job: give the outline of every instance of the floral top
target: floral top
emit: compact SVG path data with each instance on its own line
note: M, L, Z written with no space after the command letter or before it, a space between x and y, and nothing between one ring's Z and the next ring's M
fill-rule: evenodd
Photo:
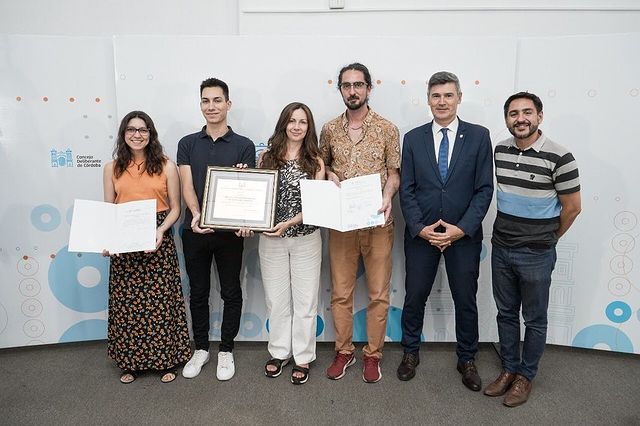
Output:
M279 183L276 210L276 223L284 222L292 218L302 211L302 207L300 185L300 179L308 179L308 174L301 169L296 160L287 160L284 165L279 170ZM308 235L315 231L318 227L311 225L298 224L288 228L282 235L282 237L294 237Z

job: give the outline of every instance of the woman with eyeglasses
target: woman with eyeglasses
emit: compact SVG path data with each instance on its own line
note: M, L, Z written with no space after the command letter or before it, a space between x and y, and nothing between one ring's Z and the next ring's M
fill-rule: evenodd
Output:
M318 140L311 110L304 104L295 102L286 106L281 113L267 148L259 158L258 167L279 170L279 182L276 211L276 224L273 229L260 235L259 246L259 255L267 308L269 312L269 335L268 348L271 358L265 365L265 376L276 377L280 375L284 366L293 358L295 362L291 376L292 384L303 384L308 380L310 363L316 359L316 322L322 250L320 230L314 226L303 224L300 185L301 179L325 179L325 168L318 149Z
M105 165L103 179L105 202L118 203L155 198L157 205L156 247L153 251L127 253L110 256L108 328L108 354L122 371L120 381L125 384L133 382L139 372L159 371L162 383L169 383L176 378L176 367L190 358L191 351L177 254L171 228L180 216L180 187L177 166L164 155L154 123L148 115L141 111L132 111L125 116L120 125L112 162Z

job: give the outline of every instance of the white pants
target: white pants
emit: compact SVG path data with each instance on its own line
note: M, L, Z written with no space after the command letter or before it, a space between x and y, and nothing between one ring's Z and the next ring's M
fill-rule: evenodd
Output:
M265 293L266 304L269 314L269 336L268 349L272 358L287 359L293 356L297 364L308 364L316 359L316 322L322 253L322 243L320 229L311 234L298 237L283 238L260 235L259 252L261 271Z

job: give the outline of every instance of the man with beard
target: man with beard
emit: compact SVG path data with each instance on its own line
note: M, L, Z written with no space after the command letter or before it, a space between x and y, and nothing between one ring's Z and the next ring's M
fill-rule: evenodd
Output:
M428 81L427 100L434 120L409 131L404 138L400 192L400 201L406 224L404 243L406 272L405 287L406 292L402 315L402 343L404 355L396 374L401 381L414 378L419 359L420 340L424 319L425 307L436 276L440 259L444 257L448 282L455 308L455 323L457 367L465 386L474 391L481 390L481 380L475 364L475 356L478 350L478 316L476 299L483 234L482 223L490 204L493 193L492 148L488 129L459 119L457 115L458 107L463 98L458 77L451 72L441 71L432 75Z
M492 241L492 287L498 311L497 320L503 371L483 392L489 396L504 396L503 404L513 408L527 402L546 342L547 314L551 276L556 260L556 242L570 227L581 210L580 187L578 169L573 156L567 149L547 138L538 128L543 120L543 106L539 96L521 91L509 97L503 106L506 125L513 137L499 143L495 149L495 171L497 179L497 215L494 225ZM525 325L524 344L520 355L520 311L521 307Z
M347 109L343 114L323 126L320 138L321 151L326 167L327 178L339 186L342 180L370 174L380 174L383 201L378 213L384 213L385 225L346 232L329 230L329 248L332 282L332 297L331 304L335 330L335 359L326 372L329 378L336 380L344 376L347 368L355 363L353 336L353 299L360 255L364 263L369 300L367 308L367 343L363 350L363 380L368 383L380 381L381 373L379 367L386 331L392 261L391 253L394 235L392 214L392 199L398 189L400 160L399 133L397 127L370 109L368 103L372 85L369 70L361 63L353 63L341 68L338 79L338 87Z

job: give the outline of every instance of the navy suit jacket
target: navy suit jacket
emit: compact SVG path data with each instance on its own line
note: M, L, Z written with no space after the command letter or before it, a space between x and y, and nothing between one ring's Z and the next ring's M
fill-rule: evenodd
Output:
M400 202L409 235L414 239L424 227L432 224L441 219L464 230L465 236L453 244L471 241L477 242L482 240L483 236L481 223L487 212L493 195L493 171L492 148L488 129L460 120L446 180L442 181L437 164L431 122L416 128L406 134L403 140L400 192Z

